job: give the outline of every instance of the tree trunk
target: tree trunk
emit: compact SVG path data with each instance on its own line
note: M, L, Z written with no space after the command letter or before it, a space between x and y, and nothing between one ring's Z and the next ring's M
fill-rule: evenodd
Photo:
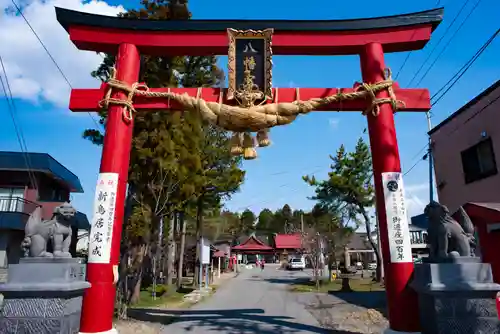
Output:
M134 256L133 264L133 268L135 268L135 277L134 284L129 302L129 304L134 304L138 302L140 298L140 294L143 274L143 266L145 256L149 250L149 245L143 244L135 248L136 250Z
M342 277L342 281L341 292L351 292L353 291L351 287L350 286L350 279L347 277Z
M196 238L197 242L196 251L195 264L194 268L195 268L193 283L194 288L198 287L201 283L199 280L199 275L201 268L200 262L201 256L200 251L200 247L203 235L203 210L204 200L203 195L198 198L197 202L196 225Z
M332 275L333 271L332 269L333 265L336 261L335 253L330 253L328 257L328 270L329 276L328 281L331 282L332 282Z
M347 271L343 272L341 270L342 281L341 292L351 292L353 291L351 287L350 286L350 278L345 276L348 275L348 270L347 272L349 259L348 260L349 255L347 247L344 247L344 266L346 270Z
M116 303L115 308L118 319L127 319L127 305L130 298L131 292L128 287L128 278L130 251L125 245L122 239L122 246L121 253L122 255L120 259L119 268L119 278L116 289L117 293Z
M175 247L174 234L175 226L177 222L177 213L174 213L172 218L170 219L170 223L168 228L167 241L167 266L166 270L167 286L170 293L173 280L174 273L175 251Z
M181 234L179 252L179 257L177 275L177 280L176 284L178 291L182 286L183 272L183 268L184 262L183 264L185 248L186 226L187 225L184 220L184 213L180 211L179 216L179 224L181 224Z
M381 271L381 263L382 261L379 247L378 246L373 240L371 235L372 233L369 216L368 215L364 209L362 209L362 214L364 218L369 243L374 251L376 258L377 267L376 270L376 274L375 278L376 282L381 282L382 278Z

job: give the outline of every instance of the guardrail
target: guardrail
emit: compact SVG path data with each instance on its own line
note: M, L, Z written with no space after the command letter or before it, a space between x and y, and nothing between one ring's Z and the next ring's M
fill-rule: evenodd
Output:
M31 214L36 208L40 206L40 205L34 202L27 200L23 198L15 197L0 197L0 212L15 212L20 213Z

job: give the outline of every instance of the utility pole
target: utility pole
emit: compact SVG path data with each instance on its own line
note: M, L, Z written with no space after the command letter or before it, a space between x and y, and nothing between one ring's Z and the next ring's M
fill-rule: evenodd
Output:
M429 202L431 202L434 200L433 185L434 174L433 167L433 160L432 145L432 141L430 135L428 135L428 150L427 154L429 166ZM427 123L429 132L432 128L431 117L430 112L426 112Z
M303 235L304 231L304 219L303 212L300 213L301 227L301 232Z

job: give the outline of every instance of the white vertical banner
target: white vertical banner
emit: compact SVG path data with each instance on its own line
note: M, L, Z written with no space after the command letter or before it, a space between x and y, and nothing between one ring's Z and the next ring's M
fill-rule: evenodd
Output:
M202 238L201 241L200 247L200 252L201 264L208 265L206 264L210 264L210 242L204 238Z
M115 213L116 199L118 183L118 173L100 173L98 178L95 195L94 204L94 209L89 239L88 263L110 263L112 235Z
M412 256L408 221L406 208L404 186L401 172L386 172L382 174L382 182L385 201L385 205L387 221L388 239L390 254L390 259L391 263L405 263L412 262Z

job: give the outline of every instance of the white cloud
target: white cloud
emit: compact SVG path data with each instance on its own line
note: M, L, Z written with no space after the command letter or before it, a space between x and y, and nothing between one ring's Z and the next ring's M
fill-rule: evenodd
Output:
M425 207L428 203L429 183L422 183L420 184L414 184L405 186L405 193L408 216L410 218L416 215L422 214Z
M340 120L337 118L330 118L329 120L329 124L332 129L336 129L338 127Z
M428 183L421 183L419 184L411 184L405 186L405 201L407 213L408 220L410 224L411 217L422 214L426 205L428 204L428 197L429 187ZM373 226L375 226L375 209L371 207L368 211L370 217L373 217ZM361 225L359 231L365 231L364 225Z
M16 11L9 0L0 0L0 50L14 97L24 99L35 103L42 100L50 102L60 107L66 107L68 103L70 88L61 75L22 17ZM70 42L68 34L56 20L54 6L85 12L113 16L125 10L122 6L110 6L106 2L93 0L85 3L78 0L29 0L22 2L22 10L24 15L52 55L73 86L79 88L93 88L99 86L99 82L90 76L90 72L96 68L102 60L101 56L93 52L80 51Z

